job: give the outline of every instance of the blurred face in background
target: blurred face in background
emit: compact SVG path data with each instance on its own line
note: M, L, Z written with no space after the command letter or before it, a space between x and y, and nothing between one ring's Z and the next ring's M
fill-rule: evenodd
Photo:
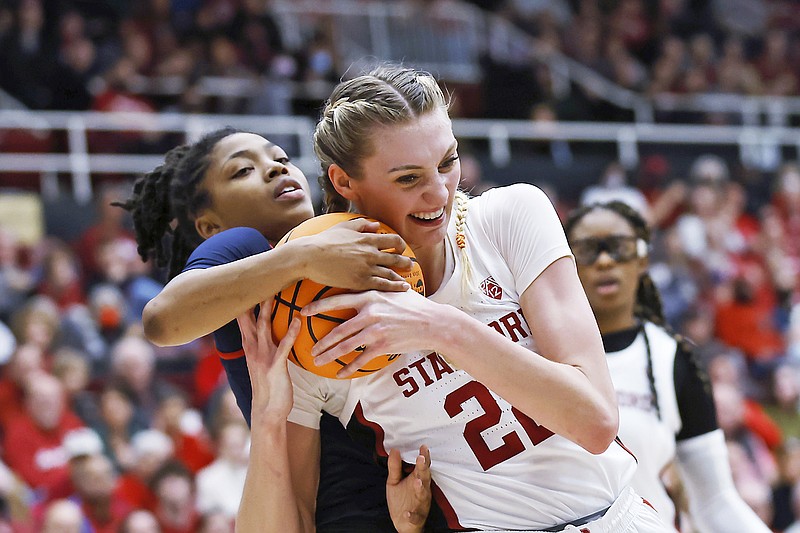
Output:
M636 233L630 223L622 216L608 209L598 208L589 212L574 225L568 238L578 265L578 274L592 308L604 333L604 322L615 321L625 328L633 324L633 312L640 278L647 268L647 257L638 257Z

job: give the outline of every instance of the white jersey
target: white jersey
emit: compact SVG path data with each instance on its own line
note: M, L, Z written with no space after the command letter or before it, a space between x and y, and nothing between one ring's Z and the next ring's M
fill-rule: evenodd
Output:
M604 336L607 354L607 360L618 399L620 414L619 437L638 459L639 465L631 485L638 493L652 504L667 524L675 524L675 507L661 480L664 471L676 458L676 443L712 432L717 428L713 407L713 401L705 376L695 363L685 344L679 344L676 339L661 327L646 321L641 328ZM648 375L648 344L653 378L652 386ZM654 390L659 412L655 410ZM676 390L681 391L681 397L676 396Z
M421 444L430 447L434 499L451 529L539 530L589 515L610 506L628 484L635 469L635 458L616 441L603 454L593 455L576 444L540 426L462 370L456 369L436 353L414 353L401 356L398 361L376 374L347 382L323 379L292 367L296 403L289 420L308 426L317 426L321 407L338 416L349 429L359 426L372 433L378 454L385 457L390 449L399 449L404 461L413 465ZM453 219L448 232L448 272L453 272L430 299L457 307L519 344L535 351L535 341L519 305L520 295L554 260L571 254L554 208L541 190L527 184L490 190L470 200L466 226L467 251L473 274L467 302L462 293L462 262L456 245Z
M607 353L607 360L617 395L620 414L619 436L628 448L636 455L639 462L637 471L631 484L638 493L649 501L669 524L674 522L675 508L661 480L662 473L675 457L675 437L681 426L673 379L673 370L677 341L661 328L651 323L645 325L652 354L653 372L661 415L660 420L656 415L653 405L653 396L647 372L647 359L644 335L639 333L632 344L620 351Z

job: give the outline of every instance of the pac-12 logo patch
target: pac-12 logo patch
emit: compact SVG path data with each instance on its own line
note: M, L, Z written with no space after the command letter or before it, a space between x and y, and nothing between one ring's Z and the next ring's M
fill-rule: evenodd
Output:
M499 300L502 298L502 289L491 276L481 282L480 287L483 293L487 296L494 299Z

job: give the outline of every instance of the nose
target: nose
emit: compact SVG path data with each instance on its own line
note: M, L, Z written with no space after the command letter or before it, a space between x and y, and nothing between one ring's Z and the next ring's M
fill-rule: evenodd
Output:
M595 261L595 265L601 267L605 267L613 265L616 262L607 250L601 250L597 257Z
M287 167L280 163L274 162L273 166L265 176L267 181L270 181L281 175L285 175L289 172Z
M432 179L426 195L426 200L432 204L437 206L445 204L449 197L448 176L437 173L434 179Z

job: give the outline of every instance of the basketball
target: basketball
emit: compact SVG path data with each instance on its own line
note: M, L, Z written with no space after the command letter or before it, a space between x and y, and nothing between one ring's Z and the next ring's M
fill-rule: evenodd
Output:
M328 313L305 317L300 316L300 310L309 303L330 296L350 292L349 290L322 285L307 279L303 279L279 292L275 298L271 316L273 338L277 344L285 335L293 318L300 317L302 321L300 332L289 355L289 359L300 367L323 377L336 378L336 373L358 355L358 349L325 365L317 367L314 363L311 351L316 342L338 325L357 314L353 309L332 311ZM362 215L351 213L332 213L314 217L297 226L284 236L275 246L279 246L293 239L316 234L341 222L357 218L367 218ZM395 360L399 354L387 354L376 357L352 374L348 379L366 376L380 370ZM420 267L414 259L412 271L405 273L399 272L417 293L424 294L424 283ZM395 233L392 229L381 222L378 233ZM407 247L402 254L415 259L411 249Z

